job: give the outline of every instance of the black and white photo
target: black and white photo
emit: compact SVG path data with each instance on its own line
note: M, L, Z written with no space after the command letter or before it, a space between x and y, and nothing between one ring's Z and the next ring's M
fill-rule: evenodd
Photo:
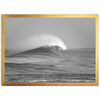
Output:
M10 17L6 17L5 20L5 72L4 77L5 83L95 83L96 81L96 18L94 17Z

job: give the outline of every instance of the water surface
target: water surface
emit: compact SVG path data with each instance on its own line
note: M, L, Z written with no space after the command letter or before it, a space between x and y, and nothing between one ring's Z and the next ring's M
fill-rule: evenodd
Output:
M70 50L68 51L61 54L63 55L59 56L48 55L40 54L35 54L33 55L32 53L26 54L24 53L23 55L9 56L5 58L5 82L95 82L95 51Z

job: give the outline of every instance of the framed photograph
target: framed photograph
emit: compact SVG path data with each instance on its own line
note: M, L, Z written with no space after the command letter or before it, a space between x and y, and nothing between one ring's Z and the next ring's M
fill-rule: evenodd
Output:
M85 14L81 15L77 14L73 15L60 15L62 14L55 15L49 14L51 15L17 15L6 14L2 15L2 58L2 85L5 86L97 86L98 84L98 15L96 14L89 15Z

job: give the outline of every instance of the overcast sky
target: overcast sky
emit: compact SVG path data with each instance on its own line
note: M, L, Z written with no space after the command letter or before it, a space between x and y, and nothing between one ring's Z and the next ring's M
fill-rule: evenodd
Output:
M28 37L28 39L32 37L37 37L42 34L48 34L56 36L60 38L65 44L68 48L68 49L81 48L95 48L95 18L6 18L5 23L5 48L8 49L10 47L14 48L12 47L15 45L20 41L20 42L27 39ZM41 39L40 37L40 41L41 43ZM30 46L30 43L29 44Z

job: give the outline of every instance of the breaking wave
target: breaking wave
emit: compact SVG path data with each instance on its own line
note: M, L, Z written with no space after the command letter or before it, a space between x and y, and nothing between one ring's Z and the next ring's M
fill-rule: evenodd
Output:
M35 55L39 55L52 56L62 56L63 51L66 51L61 48L62 47L56 46L43 46L41 47L40 47L33 49L25 51L18 53L10 55L11 56L15 56L13 57L18 56L22 56Z

